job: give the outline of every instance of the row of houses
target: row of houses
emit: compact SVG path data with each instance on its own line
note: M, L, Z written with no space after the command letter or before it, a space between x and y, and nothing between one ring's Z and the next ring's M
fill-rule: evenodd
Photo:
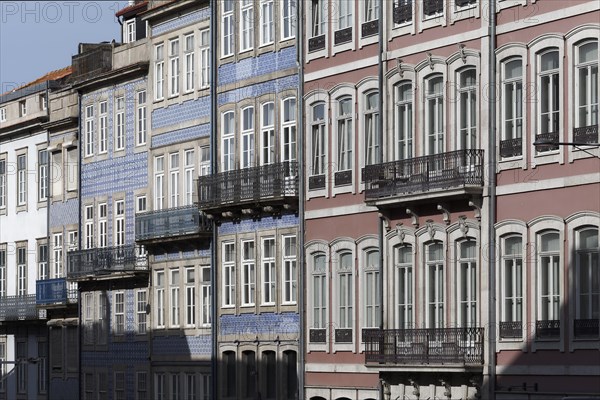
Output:
M260 0L184 1L134 1L116 14L122 27L122 43L81 43L69 66L0 96L0 399L294 399L325 400L412 399L560 399L566 395L600 395L600 279L598 229L600 222L600 162L598 130L598 49L600 8L596 1L502 0L492 3L481 0Z

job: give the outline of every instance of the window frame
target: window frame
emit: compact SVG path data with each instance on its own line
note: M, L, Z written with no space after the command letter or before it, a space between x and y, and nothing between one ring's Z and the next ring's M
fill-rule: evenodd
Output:
M125 95L115 97L114 105L114 147L114 151L124 151L126 146L126 130L125 112L126 110Z
M160 42L154 46L154 54L155 58L154 67L154 100L159 101L164 99L164 43Z
M178 96L180 92L180 76L179 72L180 64L180 41L178 36L169 40L168 41L168 70L167 74L168 98L170 98Z
M146 90L140 90L136 92L136 146L142 146L146 144L147 140L147 94Z
M297 263L298 247L297 238L296 234L285 234L281 236L281 263L282 273L281 277L282 281L281 290L281 305L293 305L297 304L298 298L298 267ZM293 249L293 252L288 253L287 249Z
M233 56L235 52L235 43L233 30L234 22L234 4L233 0L226 0L221 3L221 32L220 36L221 44L221 53L220 58L222 59L228 57Z

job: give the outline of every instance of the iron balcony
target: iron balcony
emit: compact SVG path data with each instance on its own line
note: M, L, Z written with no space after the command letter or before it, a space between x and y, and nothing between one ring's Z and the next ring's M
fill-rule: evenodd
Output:
M36 306L36 294L20 295L7 296L0 298L0 321L11 321L34 320L39 319L39 315L40 315Z
M88 249L84 250L69 251L67 256L68 266L67 279L72 280L78 280L92 277L99 278L113 278L139 273L148 273L148 264L147 255L142 253L141 248L134 245L126 245L124 246Z
M234 170L199 177L198 189L199 199L199 209L209 214L229 212L236 212L246 209L252 209L269 206L276 207L280 206L296 208L298 200L298 163L294 161L269 164L261 166Z
M385 206L400 202L420 201L428 199L481 193L484 184L483 171L484 154L483 150L458 150L455 151L365 166L364 172L365 190L365 201L368 205Z
M47 308L51 306L59 307L77 303L78 299L78 293L77 289L72 289L68 287L67 282L65 278L55 278L57 279L38 280L36 283L36 304L42 308Z
M198 206L194 204L180 207L158 210L136 214L135 227L135 238L136 242L146 244L196 238L202 235L210 236L212 232L212 222L206 216L206 215L198 210Z
M469 366L479 366L483 365L484 345L484 328L433 328L411 329L364 329L363 334L363 339L365 343L365 365L381 364L404 365L430 365Z

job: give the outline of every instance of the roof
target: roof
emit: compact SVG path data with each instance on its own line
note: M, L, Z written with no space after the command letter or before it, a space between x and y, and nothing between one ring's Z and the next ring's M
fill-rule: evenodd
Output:
M3 96L9 93L19 90L34 86L41 83L48 81L58 80L67 76L71 74L72 70L71 69L71 65L63 68L49 72L41 77L38 78L26 84L11 90L1 95Z
M139 2L135 3L137 4L130 5L122 9L115 13L115 16L118 17L123 16L127 14L131 14L137 11L143 10L147 6L148 2L149 1L143 1Z

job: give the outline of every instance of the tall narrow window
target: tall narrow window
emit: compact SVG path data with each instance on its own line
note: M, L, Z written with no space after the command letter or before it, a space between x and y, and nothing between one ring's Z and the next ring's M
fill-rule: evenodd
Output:
M115 317L114 326L114 331L115 335L123 335L125 332L125 296L124 292L120 291L114 293L114 319Z
M212 302L211 279L211 267L202 267L201 270L201 292L202 308L201 323L203 327L207 327L211 325L211 306Z
M283 363L283 376L284 400L292 400L297 398L298 383L297 360L297 353L292 350L284 350L282 359Z
M458 261L459 269L459 315L460 327L477 327L477 247L475 241L470 240L462 242L458 245L459 257Z
M48 279L49 275L48 266L48 245L45 243L38 245L37 253L38 271L38 279L41 280Z
M168 78L169 96L174 96L179 94L179 39L174 39L169 41L169 59Z
M598 126L599 109L598 70L598 40L591 40L583 43L576 47L576 72L575 76L576 82L575 86L576 90L576 95L575 99L576 105L576 115L575 128L591 126ZM581 141L574 138L577 143ZM589 140L589 137L584 140ZM594 140L589 141L594 142Z
M286 164L286 177L295 176L297 173L292 163L297 160L297 153L296 114L296 98L289 98L284 100L283 99L282 120L282 161L290 164Z
M426 151L427 155L439 154L444 152L444 87L441 76L436 76L426 80L426 98L425 115L426 147Z
M6 167L6 160L2 159L0 161L0 209L2 209L6 208L6 178L7 174Z
M353 168L352 146L354 137L352 115L353 110L352 103L352 99L348 97L338 100L337 131L337 171L347 171Z
M196 272L194 267L189 267L184 270L185 276L185 323L187 327L194 327L196 323Z
M459 73L458 104L458 110L457 114L458 118L459 149L474 149L476 146L476 137L477 127L476 123L477 117L477 84L476 71L473 67Z
M56 278L62 276L63 248L63 237L62 233L57 233L52 235L53 262L53 268L52 266L53 273L53 277Z
M539 271L538 288L539 292L538 305L538 322L543 321L555 321L560 320L560 274L559 270L560 266L560 247L559 234L555 232L548 232L541 235L539 239L540 249L538 257L539 267Z
M49 181L48 172L48 152L46 149L38 151L38 201L43 201L47 200L48 194L48 185Z
M253 0L241 0L240 5L240 30L241 34L240 43L240 51L242 52L250 50L254 47L254 7Z
M136 23L135 19L126 22L125 26L126 32L126 43L131 43L135 41L136 37L136 27L135 23Z
M381 162L379 155L380 154L379 131L379 112L378 108L379 104L379 94L376 92L365 95L364 125L365 143L365 165L377 164Z
M94 205L89 205L84 207L84 233L85 237L84 241L85 249L90 249L94 248Z
M108 103L105 101L99 103L99 146L99 153L102 154L107 152L107 134L108 127L107 123Z
M577 307L575 325L575 336L593 336L598 337L598 321L600 318L600 278L598 228L588 227L580 230L576 234L576 289L577 297L576 301Z
M281 5L281 16L282 20L281 35L281 40L286 40L295 37L296 21L296 0L284 0L280 3Z
M254 241L242 241L242 260L241 258L242 266L242 305L254 305L255 301L255 279L256 275L255 268L255 250Z
M154 209L159 210L163 209L164 205L164 171L165 167L164 162L164 156L157 156L154 160Z
M27 293L27 249L26 245L17 247L17 296L25 296Z
M354 318L353 313L354 286L353 283L353 266L352 253L347 252L338 254L339 260L337 281L338 323L339 329L336 329L335 338L335 342L352 342L352 331Z
M265 400L272 400L277 398L277 380L269 377L277 376L276 352L269 350L262 353L261 368L260 374L261 378L261 392Z
M310 337L311 342L325 342L325 330L327 326L327 306L328 302L327 291L327 282L326 275L327 271L326 256L322 253L317 253L312 256L313 260L313 270L312 279L313 283L312 310L312 328L323 332L322 338Z
M234 128L235 130L234 112L230 111L223 114L223 118L222 159L222 171L229 171L234 169Z
M327 1L323 0L311 0L311 19L310 38L316 38L325 35L327 31ZM323 46L311 46L309 41L309 51L319 50L324 47L324 40L323 42Z
M338 29L341 30L352 27L353 23L353 8L354 4L352 0L337 0L336 4L338 12Z
M115 229L114 234L115 238L115 246L119 247L125 245L125 204L124 200L120 200L115 202Z
M114 400L125 400L125 372L121 371L115 371L114 374Z
M538 133L547 138L554 139L558 139L559 132L560 98L559 78L560 70L559 53L556 49L544 53L539 56L538 87L540 97L538 106L539 108L539 124ZM550 150L551 148L543 150ZM543 151L542 149L537 151Z
M167 389L166 374L164 373L155 373L155 392L156 400L166 400L167 398Z
M27 203L27 158L26 154L22 154L17 156L17 206L24 205Z
M177 373L174 373L170 374L170 391L169 400L181 400L181 394L180 375Z
M66 177L67 181L67 191L71 192L77 190L77 186L79 178L78 171L79 166L78 159L78 148L72 147L67 149L66 165L67 173Z
M200 152L200 164L199 169L200 167L199 175L201 176L205 176L210 174L210 147L208 146L201 146L199 150Z
M7 108L3 107L1 108L0 109L0 122L5 122L6 120L6 109Z
M169 156L169 207L173 208L179 206L179 153L171 153Z
M43 395L47 393L48 387L48 342L44 341L38 341L38 347L37 352L38 352L37 375L37 379L38 393Z
M154 89L155 99L159 100L163 99L164 95L164 45L160 44L155 46L154 51L155 55L154 74Z
M179 302L180 280L180 276L179 269L171 269L169 272L169 286L170 322L170 327L178 327L180 323L180 319L179 315L180 311Z
M394 148L396 160L406 160L413 157L413 99L413 93L412 82L404 82L395 87L395 105L394 124L395 144Z
M147 333L147 294L146 290L138 290L136 293L136 315L135 313L136 321L136 333L142 335Z
M6 244L0 244L0 298L5 298L7 293L7 265L6 267L7 253Z
M156 312L156 324L157 328L165 328L165 271L157 271L155 277L156 278L155 285L155 297L156 304L155 308Z
M247 107L242 110L242 127L241 138L242 142L241 155L241 168L248 168L254 166L254 107Z
M210 80L210 38L209 29L205 29L200 31L200 56L199 54L200 69L199 80L200 78L199 87L201 88L205 88L209 86Z
M194 44L194 34L189 34L184 37L184 51L185 63L184 65L185 69L184 73L185 85L185 91L188 92L192 91L194 88L194 83L195 79L194 74L194 69L195 65L194 54L195 49Z
M503 99L501 112L502 118L502 135L503 141L500 145L500 156L505 157L518 156L522 155L522 143L521 143L523 124L523 85L522 80L523 68L521 59L513 59L503 63Z
M95 142L94 133L94 106L90 105L85 107L85 157L94 155L94 140Z
M146 91L144 90L137 93L137 110L136 114L137 118L137 136L136 145L144 145L146 142L147 130L146 125L147 121L146 119L147 115L146 106Z
M221 56L226 57L232 55L234 51L234 25L233 18L234 0L225 0L221 3L222 5L221 35Z
M185 150L184 155L184 180L185 178L184 187L184 196L185 194L184 203L186 205L192 205L194 202L194 180L195 162L194 149Z
M373 21L378 19L379 17L379 1L377 0L364 0L363 4L364 10L364 22Z
M261 0L260 7L261 11L261 15L260 44L262 45L271 44L274 40L274 4L273 0Z
M408 245L395 248L395 293L396 301L395 314L396 328L401 329L409 329L414 328L413 307L413 270L412 247Z
M23 117L27 115L27 105L26 100L23 100L19 102L19 117Z
M379 250L368 250L363 254L364 282L364 312L363 327L368 328L376 328L380 327L381 315L380 292L380 286Z
M222 260L223 270L223 299L222 303L224 307L235 305L235 243L224 243L223 246Z
M148 399L148 372L144 371L138 371L136 374L136 399L143 400Z
M107 204L103 203L98 205L98 247L101 248L107 247L108 243L107 236Z
M444 257L443 244L439 242L435 242L426 246L427 288L426 289L428 310L428 317L427 319L429 328L445 328L444 307L444 296L445 292L444 277Z
M242 378L243 394L244 398L252 398L256 395L256 391L257 387L256 382L257 376L258 376L256 368L256 356L254 351L242 351L242 358L243 374Z
M115 150L123 150L125 147L125 100L123 96L116 98L115 103Z
M326 138L325 103L317 103L312 107L311 128L311 152L312 156L311 163L311 169L309 172L309 176L320 176L325 174L326 162ZM322 184L313 183L313 185L309 184L309 188L323 188L325 183L323 178Z
M54 151L51 156L52 164L50 171L51 181L51 195L56 199L61 197L63 193L63 185L66 180L63 174L64 170L63 161L63 152L59 150L60 151ZM2 161L0 161L0 169L2 166ZM2 177L0 173L0 185ZM0 186L0 195L2 189ZM0 204L1 209L1 203Z
M274 103L270 102L262 105L261 128L261 165L272 164L275 160L275 141L274 118Z
M17 341L16 346L16 355L15 355L17 363L16 364L17 393L22 394L27 393L29 364L28 361L28 355L27 342L23 341Z
M283 255L283 278L284 282L283 303L296 303L297 297L297 251L296 236L283 236L283 247L282 251Z
M502 297L501 304L502 311L500 327L500 337L513 337L520 338L522 335L523 311L523 284L522 279L523 269L522 238L519 236L510 236L503 239L502 254L502 276L501 283L502 287L501 292Z
M275 303L276 297L276 291L275 252L275 238L264 238L262 242L262 250L261 254L262 258L262 301L263 305L271 305Z
M186 373L185 376L185 399L197 399L197 392L196 375L192 373Z
M223 387L221 392L225 397L232 398L236 398L237 389L236 391L237 384L236 373L236 361L235 352L231 351L225 351L222 358L223 366L221 369L223 376Z

